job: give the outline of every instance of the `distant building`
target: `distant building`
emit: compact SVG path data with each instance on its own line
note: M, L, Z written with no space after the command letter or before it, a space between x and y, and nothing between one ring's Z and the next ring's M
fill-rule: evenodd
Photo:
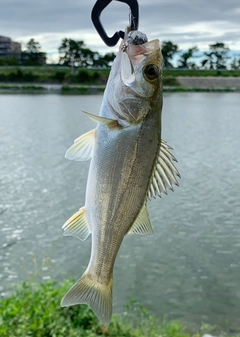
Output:
M12 41L9 37L1 36L0 34L0 57L13 58L17 58L20 62L21 58L21 44L17 42Z
M45 65L46 63L46 53L42 52L37 53L34 55L26 52L22 52L21 47L21 43L15 42L11 40L11 38L3 36L0 35L0 60L1 58L10 59L17 59L17 60L19 64L28 64L35 61L40 65Z

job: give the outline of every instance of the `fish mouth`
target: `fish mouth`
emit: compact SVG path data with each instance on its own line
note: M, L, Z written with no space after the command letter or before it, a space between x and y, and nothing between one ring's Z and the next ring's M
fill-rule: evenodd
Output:
M127 48L123 48L121 54L121 79L124 84L129 87L134 83L136 76L135 71L139 71L139 68L143 67L150 55L155 53L160 50L159 44L159 40L157 39L145 43L140 45L128 44ZM156 55L156 59L154 63L159 63Z
M130 86L134 83L135 79L134 68L130 58L127 52L128 51L123 51L121 57L121 77L122 81L125 85L129 87Z

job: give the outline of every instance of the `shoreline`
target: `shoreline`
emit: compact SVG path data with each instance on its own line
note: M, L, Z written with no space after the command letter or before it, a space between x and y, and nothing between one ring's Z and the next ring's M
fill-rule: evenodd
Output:
M48 94L79 95L84 95L103 94L106 85L83 85L79 84L73 85L63 84L29 83L31 84L23 83L0 83L0 94L27 94L31 93L38 94ZM234 82L226 83L226 78L217 78L217 85L212 79L206 80L206 78L202 78L198 77L193 79L187 78L177 78L179 85L172 86L168 85L163 86L163 92L240 92L240 80Z

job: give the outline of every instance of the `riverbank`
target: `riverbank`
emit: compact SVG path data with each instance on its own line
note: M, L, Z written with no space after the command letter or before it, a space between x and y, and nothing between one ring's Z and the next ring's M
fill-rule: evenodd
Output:
M2 299L0 309L0 337L23 337L27 336L42 337L52 337L56 336L61 337L96 337L98 336L131 337L200 337L209 334L220 337L240 337L240 333L234 330L230 330L226 332L221 331L217 326L211 326L208 324L204 324L195 331L192 331L182 323L177 321L168 321L165 319L161 322L140 305L133 301L128 304L125 312L121 315L114 315L108 329L101 324L88 306L84 305L79 305L71 307L61 308L60 303L61 299L65 293L74 282L66 280L64 283L60 284L50 281L43 283L35 283L31 281L26 281L17 287L15 293L6 299Z
M163 91L166 92L240 92L240 77L197 77L183 76L181 77L168 77L163 80ZM26 93L45 94L53 94L51 93L64 94L102 94L105 88L105 85L79 84L73 84L41 83L38 84L34 83L0 83L0 93L17 93L22 94Z
M24 93L28 92L43 93L83 94L91 94L102 93L106 85L110 70L110 68L102 69L89 69L85 68L75 69L74 72L68 67L50 66L44 67L0 67L0 93ZM240 91L240 70L233 71L223 70L197 70L179 69L169 70L163 69L163 90L167 92L196 92L200 91L207 92L218 92L225 91L236 92Z

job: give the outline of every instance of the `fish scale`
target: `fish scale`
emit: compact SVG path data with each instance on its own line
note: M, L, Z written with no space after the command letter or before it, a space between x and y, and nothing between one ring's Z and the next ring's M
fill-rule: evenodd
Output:
M161 80L162 59L158 39L140 45L134 44L129 38L127 47L120 48L112 67L104 94L102 105L98 116L86 113L98 125L95 129L78 138L66 153L66 158L73 160L86 160L91 158L86 191L85 205L63 225L65 235L73 235L84 241L91 232L92 238L91 257L86 271L76 284L68 291L61 302L62 306L67 306L84 303L88 304L103 324L108 327L112 314L112 301L113 269L116 257L125 235L129 234L152 235L153 231L146 206L147 200L167 192L167 188L173 190L173 184L179 185L175 175L181 176L171 161L176 159L169 151L170 147L161 138L162 85Z

